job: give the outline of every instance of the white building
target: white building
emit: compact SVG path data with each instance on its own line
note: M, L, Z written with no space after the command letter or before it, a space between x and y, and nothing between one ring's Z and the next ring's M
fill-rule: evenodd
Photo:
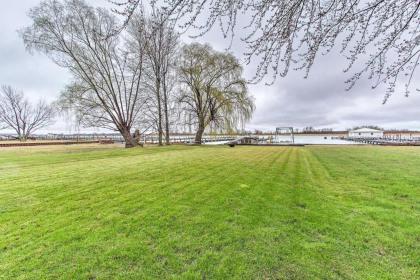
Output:
M384 134L385 133L381 130L374 129L370 128L362 128L358 129L349 131L349 137L352 138L382 138Z

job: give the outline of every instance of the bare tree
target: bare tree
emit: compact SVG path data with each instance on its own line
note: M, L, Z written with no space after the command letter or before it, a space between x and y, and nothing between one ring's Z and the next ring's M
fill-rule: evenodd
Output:
M242 77L243 69L234 56L228 53L222 53L214 51L209 45L193 44L183 47L179 70L180 81L185 87L179 101L184 105L184 113L193 116L192 120L197 128L195 139L195 144L201 144L202 136L206 128L211 124L215 127L217 127L229 130L239 123L250 119L255 108L253 99L248 94L246 82Z
M171 97L175 96L173 91L176 83L176 66L179 53L179 35L176 31L173 22L168 22L163 20L163 15L160 15L159 34L159 36L163 42L159 51L161 54L161 76L163 104L163 108L165 128L165 141L167 145L170 143L170 133L171 103L175 100Z
M245 54L248 63L255 58L260 63L253 81L259 81L268 75L275 79L278 75L283 76L287 75L290 69L304 69L307 76L317 56L327 53L338 44L340 50L347 58L349 62L346 72L353 68L354 73L347 81L349 90L364 75L371 79L373 88L386 83L388 87L384 101L385 102L395 90L397 81L404 82L406 95L419 84L415 80L420 59L420 1L411 0L235 0L165 0L163 5L168 17L182 19L180 26L186 28L192 26L198 28L198 37L218 25L224 36L233 38L239 26L244 27L245 33L242 38L248 49ZM140 1L132 0L128 4L121 1L114 1L118 6L116 10L123 8L123 13L128 20ZM241 26L239 19L243 13L248 19L244 26Z
M18 91L10 86L3 85L1 88L0 101L0 127L2 123L5 128L13 129L17 134L20 141L26 141L32 133L51 124L53 120L55 111L52 105L47 104L45 101L41 100L34 106L25 98L23 93Z
M66 89L61 96L61 103L73 109L77 114L84 126L91 127L100 127L119 131L124 138L127 147L132 147L138 144L131 133L134 124L138 121L142 108L141 82L143 66L143 52L129 53L129 43L125 33L113 34L119 25L114 15L105 9L88 6L84 0L69 0L61 1L47 0L42 2L36 7L30 10L29 16L32 20L32 25L21 31L25 45L30 50L35 50L46 54L58 65L67 69L73 74L74 80ZM139 36L131 40L138 40ZM136 32L142 32L141 28ZM140 46L143 42L137 42Z
M143 14L136 14L133 18L131 22L135 22L135 27L144 29L142 36L139 40L145 42L143 46L138 46L132 51L144 51L145 57L145 81L152 94L148 100L149 104L148 108L151 115L151 119L154 119L158 133L159 145L163 144L163 134L165 134L165 142L169 144L170 123L169 119L170 109L170 96L174 83L172 77L174 73L176 57L179 41L179 36L175 29L174 22L168 19L165 13L153 6L150 16L144 18ZM137 31L132 28L133 24L130 24L129 32L134 36L139 35ZM162 128L165 127L165 133Z

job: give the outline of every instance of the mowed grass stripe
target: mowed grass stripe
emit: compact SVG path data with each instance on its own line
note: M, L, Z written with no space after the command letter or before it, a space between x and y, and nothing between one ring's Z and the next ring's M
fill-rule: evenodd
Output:
M56 147L52 149L0 150L0 171L7 170L7 166L15 166L18 171L0 175L0 275L7 278L138 279L172 278L177 279L300 279L304 278L409 279L418 277L419 195L419 175L420 151L415 149L348 147L188 147L182 146L125 150L118 148L87 147ZM404 168L398 168L402 162L408 163Z

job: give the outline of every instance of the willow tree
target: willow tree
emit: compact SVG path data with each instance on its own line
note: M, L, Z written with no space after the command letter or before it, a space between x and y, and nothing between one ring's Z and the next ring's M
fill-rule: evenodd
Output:
M61 102L75 111L80 118L83 125L90 127L100 127L119 131L126 142L126 147L132 147L138 144L131 133L133 127L140 116L142 105L141 82L143 66L143 52L130 53L128 49L125 32L116 34L119 24L114 14L105 9L91 7L82 0L68 0L62 1L46 0L30 10L29 15L32 21L31 25L21 31L25 45L30 50L35 50L47 55L58 65L69 70L73 76L73 81L66 89L61 97ZM140 28L137 32L141 32Z
M182 48L179 66L179 76L183 89L179 100L184 106L185 113L192 116L192 121L197 128L195 139L195 144L201 144L203 134L206 128L211 124L222 129L231 129L240 123L250 119L255 108L253 99L248 93L246 81L242 77L243 70L237 59L232 54L218 52L214 50L208 45L196 44L187 45Z
M420 90L416 78L420 61L420 1L415 0L251 0L166 0L161 2L167 12L167 16L178 19L182 28L195 27L200 36L216 26L220 28L221 33L226 37L233 37L240 28L241 38L248 48L245 54L248 62L254 60L259 62L255 77L256 82L269 75L274 78L287 75L290 69L304 69L307 74L319 55L327 53L337 45L337 49L348 58L348 66L345 70L354 72L347 81L349 90L363 74L371 79L373 88L383 83L389 86L384 101L394 92L397 82L404 84L407 96L412 89ZM114 0L117 11L125 16L128 20L141 1L137 0L122 1Z

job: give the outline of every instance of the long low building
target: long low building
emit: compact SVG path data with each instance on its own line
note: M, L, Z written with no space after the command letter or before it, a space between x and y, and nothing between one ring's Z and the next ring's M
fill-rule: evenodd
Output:
M412 130L384 130L369 128L364 127L364 128L355 129L347 131L324 131L320 130L310 131L301 131L293 133L296 136L308 136L310 137L315 136L319 137L321 136L326 139L347 138L377 138L400 139L420 139L420 131ZM291 135L289 132L287 135ZM285 133L280 135L286 135Z
M304 136L317 136L334 137L339 138L344 137L348 137L348 131L305 131L303 132L298 132L294 133L295 135Z
M400 139L407 139L420 138L420 131L399 130L390 130L388 131L384 131L384 136L385 138Z
M367 128L360 128L362 129L358 129L349 131L349 137L352 138L379 138L400 139L416 139L420 138L420 131L402 130L382 130Z
M366 128L361 128L349 131L349 137L352 138L383 138L384 136L384 131L376 129L370 128L368 128L364 127Z

